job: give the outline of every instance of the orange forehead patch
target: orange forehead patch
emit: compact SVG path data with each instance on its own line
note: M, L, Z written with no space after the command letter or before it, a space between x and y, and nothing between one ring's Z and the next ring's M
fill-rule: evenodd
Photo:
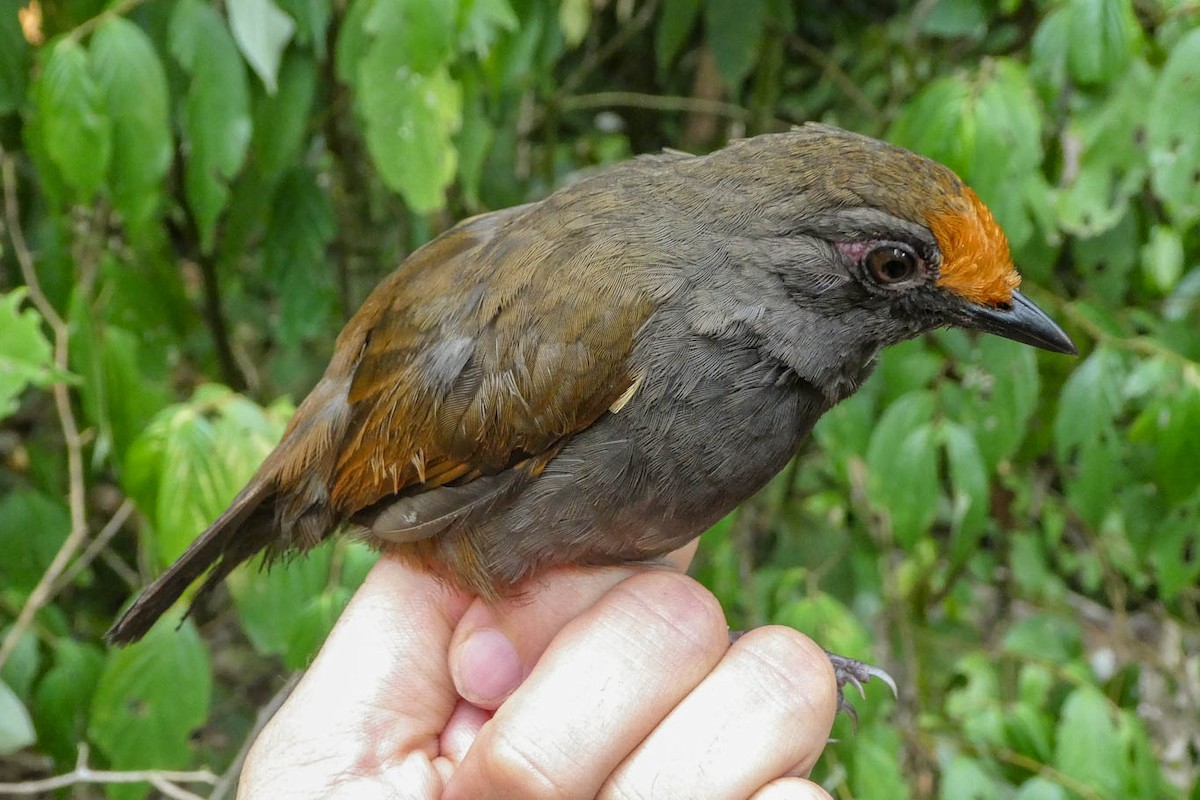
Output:
M964 187L963 194L958 197L966 202L947 206L928 217L929 226L937 240L943 259L937 284L974 303L995 306L1009 303L1013 293L1022 280L1013 265L1006 237L990 211L969 187Z

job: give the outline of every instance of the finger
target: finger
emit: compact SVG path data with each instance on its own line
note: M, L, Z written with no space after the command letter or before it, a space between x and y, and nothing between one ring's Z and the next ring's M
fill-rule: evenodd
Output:
M817 784L800 778L784 778L772 782L755 793L749 800L833 800L830 794Z
M446 790L444 800L476 798L593 798L611 771L714 666L729 645L724 616L714 597L692 579L672 572L656 571L635 575L616 586L602 600L563 628L527 679L485 725Z
M306 796L312 788L340 771L353 770L360 774L381 773L393 768L404 754L415 753L423 757L404 764L404 771L425 770L438 751L438 736L458 700L448 675L445 655L454 627L470 603L470 597L386 555L375 565L347 607L301 682L258 738L249 756L243 782L271 788L273 796ZM297 787L296 795L281 789Z
M835 715L836 689L832 668L823 650L808 638L789 628L774 626L752 630L738 640L712 672L660 724L610 778L601 797L712 798L745 798L773 780L788 775L807 775L824 747Z
M551 641L568 622L590 608L614 586L633 575L647 570L643 567L555 570L537 580L519 597L492 605L477 600L467 611L455 631L450 650L450 669L460 696L479 707L494 710L528 675ZM663 559L663 566L681 572L685 571L695 552L697 543L693 542Z

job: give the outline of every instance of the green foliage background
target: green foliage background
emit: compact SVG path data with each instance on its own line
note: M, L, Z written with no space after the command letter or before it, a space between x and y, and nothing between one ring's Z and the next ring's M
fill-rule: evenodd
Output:
M126 651L105 650L99 638L121 605L217 515L278 437L293 406L321 372L338 329L372 285L414 248L464 215L542 197L576 172L665 146L704 151L736 137L815 118L888 139L944 161L975 186L1009 233L1029 293L1069 329L1084 352L1078 361L950 331L890 350L867 387L824 419L810 448L761 495L708 534L696 572L719 595L736 627L781 621L809 632L831 649L885 665L903 686L897 703L871 687L856 735L841 727L816 773L837 798L1200 798L1200 231L1200 5L1186 0L928 0L887 5L855 0L230 0L0 1L0 141L5 196L0 274L0 783L71 770L82 742L93 764L119 770L208 768L232 775L259 708L310 658L374 556L344 542L268 573L243 568L220 597L175 632L166 624ZM146 783L86 789L71 796L145 797ZM228 796L229 780L191 785L202 796Z

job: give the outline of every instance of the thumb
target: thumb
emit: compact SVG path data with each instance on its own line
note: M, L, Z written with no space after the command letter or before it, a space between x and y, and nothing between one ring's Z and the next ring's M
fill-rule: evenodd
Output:
M425 750L436 753L438 738L458 700L447 670L446 655L453 630L470 603L470 597L386 555L377 562L341 616L321 650L295 690L257 739L247 761L248 780L257 786L303 786L310 778L317 786L330 765L383 764L409 753Z
M649 567L644 566L554 570L536 580L518 597L490 605L478 600L463 614L451 642L449 656L450 672L459 695L470 703L484 709L495 710L527 677L545 650L565 625L591 607L617 584ZM661 567L684 572L696 551L696 541L664 558Z

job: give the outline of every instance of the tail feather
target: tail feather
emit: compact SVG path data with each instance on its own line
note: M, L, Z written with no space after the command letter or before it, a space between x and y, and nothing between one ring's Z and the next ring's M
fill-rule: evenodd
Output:
M175 603L192 583L212 568L192 604L207 594L237 566L274 542L278 535L275 511L275 494L261 480L254 480L238 495L228 509L204 531L172 565L144 590L106 634L106 640L113 644L129 644L142 638L156 621Z

